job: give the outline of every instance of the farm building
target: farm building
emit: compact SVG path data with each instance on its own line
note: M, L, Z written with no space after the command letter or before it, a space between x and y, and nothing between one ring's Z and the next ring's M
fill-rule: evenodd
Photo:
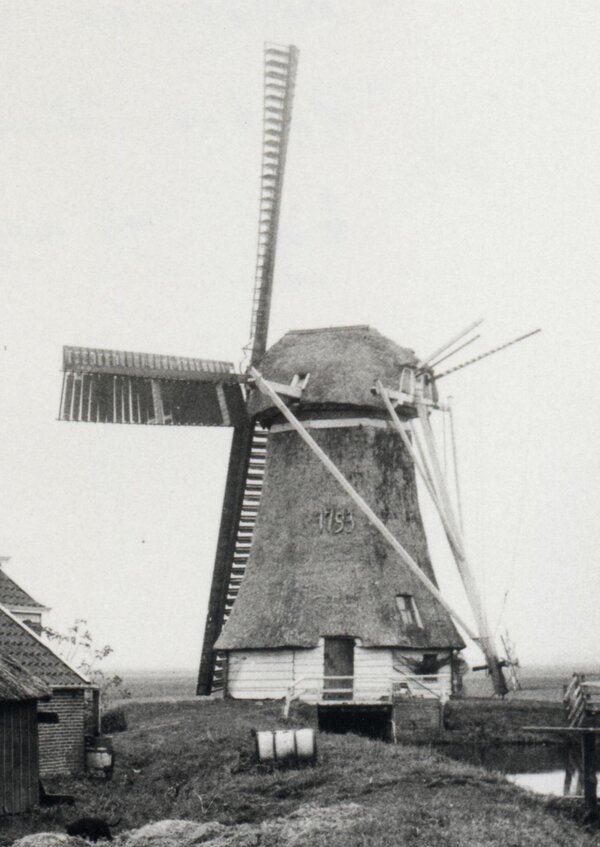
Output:
M50 689L8 656L0 653L0 815L23 812L39 801L38 701L50 699Z
M447 611L399 559L268 398L255 391L250 400L250 411L268 432L264 478L253 538L244 577L230 614L215 645L226 658L225 693L238 698L281 698L291 691L306 701L343 700L358 703L390 702L398 693L442 698L451 694L457 654L465 646ZM416 357L367 326L290 332L267 352L259 366L266 379L289 385L296 374L311 374L296 413L316 442L354 485L435 584L418 502L414 465L400 437L389 426L383 401L370 390L378 378L399 381L403 370L416 368Z
M84 740L85 696L92 688L88 680L55 653L41 638L4 606L0 605L0 650L9 655L29 672L44 682L51 690L51 699L39 705L40 711L55 713L58 717L58 723L43 723L39 728L40 774L45 775L75 773L84 769Z
M7 556L0 556L0 603L19 619L26 623L39 634L43 623L42 618L43 614L49 611L49 608L36 601L9 576L4 569L4 565L11 559Z

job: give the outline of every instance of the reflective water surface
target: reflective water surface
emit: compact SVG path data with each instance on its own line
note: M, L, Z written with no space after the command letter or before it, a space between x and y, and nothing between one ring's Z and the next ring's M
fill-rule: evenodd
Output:
M440 750L450 757L503 773L509 781L537 793L561 796L577 796L582 794L581 752L577 743L561 745L516 745L494 746L460 745L446 745Z

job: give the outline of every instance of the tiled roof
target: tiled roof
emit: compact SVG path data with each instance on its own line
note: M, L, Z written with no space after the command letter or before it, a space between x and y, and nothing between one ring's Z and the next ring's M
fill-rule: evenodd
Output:
M45 683L52 687L75 686L82 687L86 686L85 679L81 676L60 658L26 626L13 617L7 609L0 606L0 651L10 656L21 665L30 673L38 677Z
M34 599L28 594L18 585L0 568L0 604L10 608L17 607L26 607L37 608L42 610L46 608Z

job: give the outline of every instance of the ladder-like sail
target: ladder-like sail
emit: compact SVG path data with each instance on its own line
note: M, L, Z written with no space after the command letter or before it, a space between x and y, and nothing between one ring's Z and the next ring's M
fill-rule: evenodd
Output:
M267 432L257 423L245 431L238 429L234 433L213 577L205 630L197 690L198 694L205 695L223 690L225 679L225 655L212 649L232 609L244 578L251 547L263 485L266 456Z
M266 44L264 58L264 111L262 161L257 257L252 308L250 341L246 348L251 364L256 364L262 357L266 349L281 201L298 59L297 47Z

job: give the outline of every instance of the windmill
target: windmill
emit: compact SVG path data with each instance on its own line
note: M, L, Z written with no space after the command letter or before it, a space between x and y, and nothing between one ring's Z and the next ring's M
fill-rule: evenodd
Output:
M503 673L467 553L459 522L438 456L430 420L431 412L444 406L438 400L436 365L465 346L467 330L423 360L366 326L289 332L268 351L267 340L279 217L298 55L294 46L265 45L264 116L258 246L247 369L238 373L230 362L75 347L63 348L64 375L59 418L69 421L232 427L233 433L197 689L200 695L222 690L239 697L279 696L317 679L318 698L378 700L395 684L428 690L444 676L450 686L463 641L454 624L480 644L497 694L507 693ZM432 568L417 499L417 473L438 511L476 620L476 631L450 606L438 588Z

